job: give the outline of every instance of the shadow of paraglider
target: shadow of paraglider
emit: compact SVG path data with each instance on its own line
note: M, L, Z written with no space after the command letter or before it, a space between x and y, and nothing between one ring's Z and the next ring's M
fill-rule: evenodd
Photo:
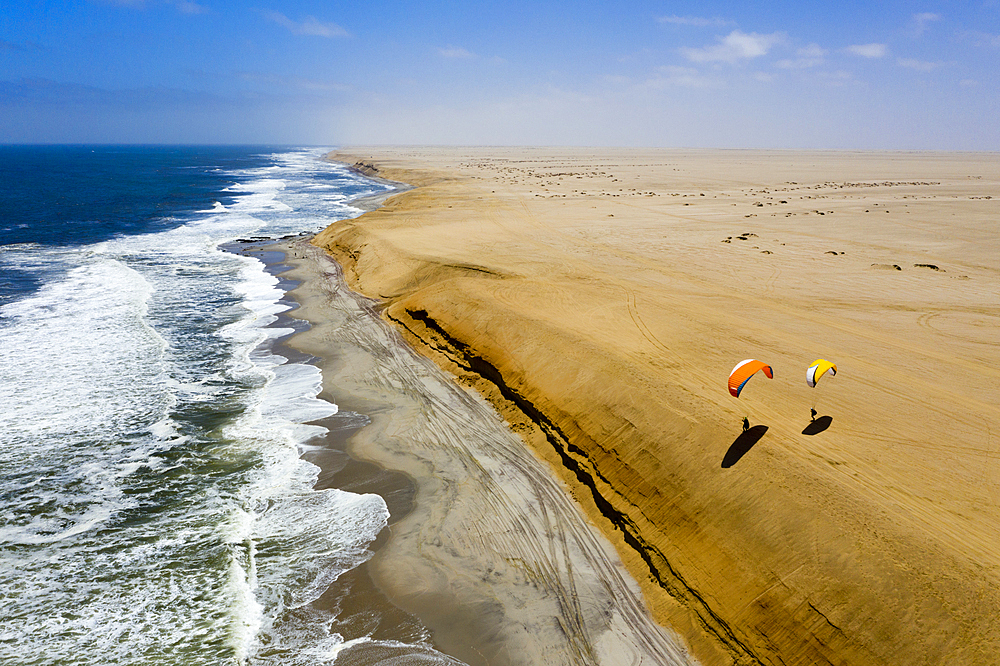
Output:
M829 428L833 420L831 416L820 416L808 424L802 432L805 435L815 435L824 431Z
M736 464L764 435L768 431L768 426L762 425L756 425L741 433L728 449L721 464L722 468L729 468Z

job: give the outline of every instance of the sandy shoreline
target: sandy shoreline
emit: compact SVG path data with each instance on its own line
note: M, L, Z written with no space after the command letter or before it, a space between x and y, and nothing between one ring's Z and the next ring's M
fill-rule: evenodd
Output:
M308 456L323 468L319 482L355 492L397 492L397 503L389 493L390 533L381 537L376 556L357 573L357 595L372 597L378 612L405 629L408 614L420 619L432 632L435 646L469 664L691 664L684 648L651 620L636 583L630 580L615 552L588 522L544 465L531 454L484 400L461 388L431 362L415 353L378 315L377 304L348 290L334 261L320 249L299 238L273 247L287 253L283 263L293 267L281 276L300 282L289 294L300 306L290 316L310 321L310 328L293 336L286 345L316 358L325 382L322 397L338 404L342 413L366 414L371 423L344 433L335 429L330 435L340 441ZM342 448L371 469L362 470L360 485L338 451ZM367 663L362 647L339 655L338 663ZM346 597L337 597L331 602L342 606ZM396 477L410 479L405 485L392 480Z
M971 154L365 148L334 155L351 164L364 159L382 177L418 186L357 220L338 223L316 238L343 263L351 286L383 302L383 313L429 356L487 397L568 485L580 504L613 542L663 624L681 631L703 663L989 664L1000 650L997 443L990 426L998 420L1000 242L994 230L1000 179L997 155ZM775 367L775 380L758 378L738 402L725 391L725 377L737 361L758 357ZM839 375L811 391L804 384L805 365L821 356L839 364ZM740 438L742 416L767 429L756 442ZM810 407L826 418L827 429L808 434Z

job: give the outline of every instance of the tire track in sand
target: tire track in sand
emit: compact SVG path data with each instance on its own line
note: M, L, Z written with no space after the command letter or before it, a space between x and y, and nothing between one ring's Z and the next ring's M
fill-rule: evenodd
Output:
M347 290L333 261L318 248L303 243L296 246L333 277L323 281L325 303L348 314L332 317L339 325L324 330L324 350L341 348L364 359L354 365L364 370L323 379L360 395L376 396L381 407L372 414L372 423L354 436L354 450L384 465L411 474L420 489L414 511L393 525L391 540L373 563L373 570L387 589L395 591L403 606L428 598L451 599L453 615L434 603L433 612L445 617L431 628L441 637L456 623L473 623L481 632L478 648L494 664L532 663L564 665L615 664L680 666L694 663L676 637L653 622L636 583L628 576L614 549L589 523L566 490L481 397L460 387L430 360L415 353L380 317L372 302Z

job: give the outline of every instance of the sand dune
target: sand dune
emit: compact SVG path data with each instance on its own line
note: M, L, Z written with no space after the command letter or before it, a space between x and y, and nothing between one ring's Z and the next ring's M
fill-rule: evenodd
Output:
M992 432L1000 421L1000 236L996 233L1000 156L987 154L391 148L358 148L332 155L335 160L368 163L370 173L418 186L356 220L337 223L315 238L343 264L351 286L384 303L383 314L428 355L492 401L514 428L557 472L637 577L658 621L681 632L703 663L993 664L1000 653L1000 539L1000 442ZM728 394L724 381L736 362L753 356L772 364L774 380L756 376L738 401ZM837 362L839 373L810 390L804 380L806 365L819 356ZM742 434L743 416L756 428Z
M348 290L333 259L301 239L289 243L287 253L294 270L282 275L303 281L293 294L301 306L294 314L313 323L310 329L293 337L289 344L319 357L326 396L344 410L368 415L372 422L350 437L352 453L389 469L403 472L413 479L416 496L403 517L393 516L388 543L369 564L376 583L396 605L418 616L433 630L435 644L472 666L516 664L658 666L686 666L694 663L680 640L654 623L638 589L612 548L589 523L545 465L532 455L484 400L458 386L427 359L419 356L379 317L374 303ZM337 662L356 663L352 654L345 654Z

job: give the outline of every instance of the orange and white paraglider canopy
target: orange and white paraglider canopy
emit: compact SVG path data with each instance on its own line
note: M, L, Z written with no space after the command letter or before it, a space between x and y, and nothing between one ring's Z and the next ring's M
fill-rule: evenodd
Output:
M743 388L752 376L759 371L762 370L769 379L773 378L773 372L770 366L760 361L753 359L747 359L737 364L729 376L728 385L729 391L733 396L738 398Z

